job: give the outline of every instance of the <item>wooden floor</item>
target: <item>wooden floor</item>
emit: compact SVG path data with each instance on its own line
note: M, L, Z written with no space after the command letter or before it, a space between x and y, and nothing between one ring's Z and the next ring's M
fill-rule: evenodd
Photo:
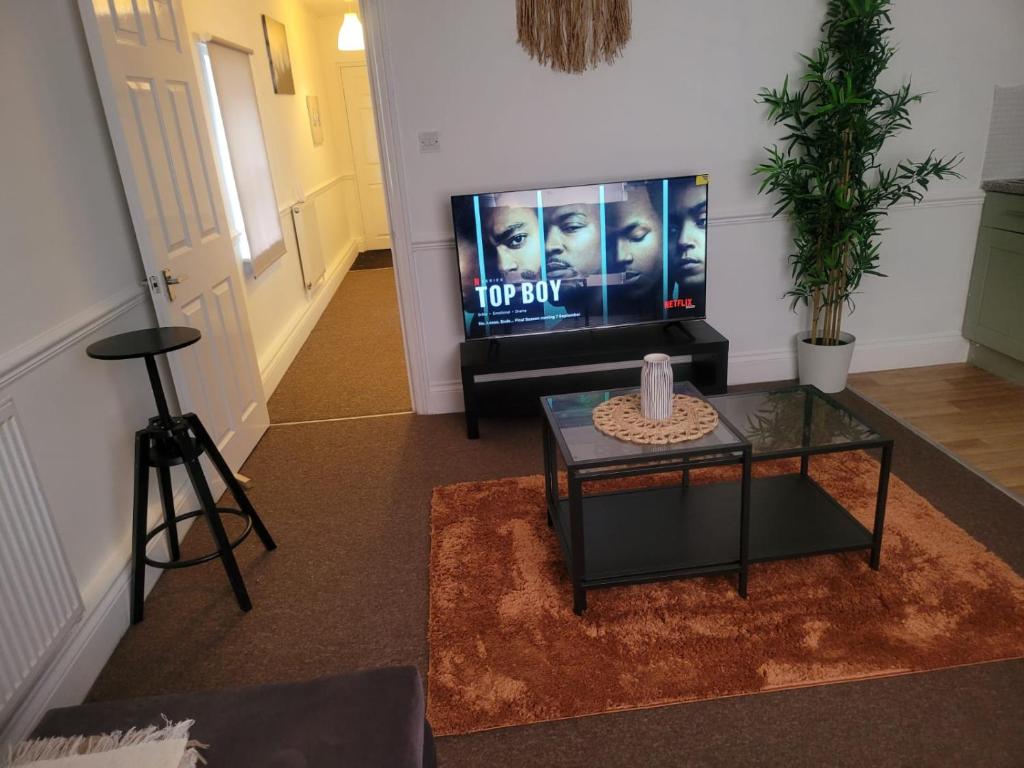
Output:
M1024 387L967 364L945 365L855 374L850 376L849 387L908 423L1011 492L1024 499Z

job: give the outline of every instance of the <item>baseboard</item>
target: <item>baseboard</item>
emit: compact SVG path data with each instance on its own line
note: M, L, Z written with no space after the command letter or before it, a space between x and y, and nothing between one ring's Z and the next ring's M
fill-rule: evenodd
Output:
M429 387L427 408L422 411L427 414L438 414L460 412L464 410L462 386L459 380L431 383Z
M797 375L795 349L784 348L757 352L729 353L728 381L730 385L794 379Z
M325 278L324 284L289 331L284 340L266 365L260 372L266 398L269 399L299 352L357 257L362 245L362 239L353 239L349 243L331 271Z
M927 334L870 341L858 341L855 349L850 372L863 372L901 368L909 368L966 361L969 343L957 333ZM733 385L792 379L797 377L795 346L761 352L735 353L729 355L729 384Z
M967 360L973 365L1001 377L1019 384L1024 384L1024 361L1018 360L980 344L971 343Z
M852 372L861 372L903 368L910 368L950 363L961 363L967 361L970 343L957 332L952 333L934 334L895 338L878 341L858 342L852 365Z
M80 705L130 625L129 596L131 577L131 564L126 562L96 601L87 607L82 619L72 630L49 666L26 696L19 708L0 733L0 755L6 754L7 747L26 738L49 708ZM176 514L195 508L197 501L189 485L183 482L173 495ZM147 554L151 559L162 560L169 557L165 536L157 536L147 545ZM147 567L146 590L147 596L165 571ZM225 485L219 477L208 475L212 493L216 499L225 491ZM179 534L183 539L194 520L190 519L179 525ZM163 515L150 504L150 525Z
M857 343L850 372L861 372L901 368L908 368L966 361L968 354L968 342L957 333L947 333L902 337ZM797 376L795 346L755 352L731 353L729 357L729 384L733 385L793 379ZM457 380L430 383L427 413L435 414L463 411L461 382Z

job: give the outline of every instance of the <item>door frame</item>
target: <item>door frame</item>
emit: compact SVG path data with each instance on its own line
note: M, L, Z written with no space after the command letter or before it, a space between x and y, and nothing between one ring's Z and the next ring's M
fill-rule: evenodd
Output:
M359 4L363 22L366 58L382 171L385 201L391 233L392 249L399 314L410 394L414 413L423 413L429 406L429 375L425 353L426 336L418 320L421 316L419 297L415 287L415 266L412 256L411 230L405 193L404 172L401 161L401 141L393 106L395 94L390 86L391 70L386 45L386 20L378 0L360 0ZM197 67L197 56L192 50L193 65ZM190 38L187 45L194 46L195 40ZM218 194L223 194L218 184Z
M383 176L385 201L391 231L392 249L400 319L413 411L420 414L429 407L429 375L425 353L425 334L419 319L421 315L418 293L415 288L415 265L412 255L411 229L406 196L405 174L401 160L401 144L395 109L396 95L391 86L391 69L389 55L385 44L387 24L380 0L358 0L363 23L367 65Z

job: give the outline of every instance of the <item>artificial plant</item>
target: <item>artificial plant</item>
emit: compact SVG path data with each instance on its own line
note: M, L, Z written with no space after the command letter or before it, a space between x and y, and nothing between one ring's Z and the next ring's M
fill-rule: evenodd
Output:
M822 40L813 55L800 55L806 66L799 88L792 89L787 75L781 90L762 88L757 100L769 107L768 120L787 129L780 146L765 147L769 159L754 170L763 177L759 191L776 195L779 204L773 215L787 214L794 227L794 252L789 256L794 286L785 295L810 307L810 342L832 346L840 342L844 305L853 308L852 297L864 275L884 276L879 270L880 219L899 201L921 201L930 180L956 176L962 156L936 158L934 150L922 161L907 160L884 168L878 158L887 138L911 127L909 107L925 94L912 92L909 81L894 90L883 89L877 82L897 50L889 43L891 0L828 0Z

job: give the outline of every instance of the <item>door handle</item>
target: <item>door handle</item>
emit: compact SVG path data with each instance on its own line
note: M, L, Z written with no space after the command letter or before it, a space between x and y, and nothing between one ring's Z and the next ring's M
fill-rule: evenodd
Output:
M188 279L187 275L174 276L170 271L171 270L164 268L161 272L168 300L170 301L174 301L174 294L172 286L178 285Z

